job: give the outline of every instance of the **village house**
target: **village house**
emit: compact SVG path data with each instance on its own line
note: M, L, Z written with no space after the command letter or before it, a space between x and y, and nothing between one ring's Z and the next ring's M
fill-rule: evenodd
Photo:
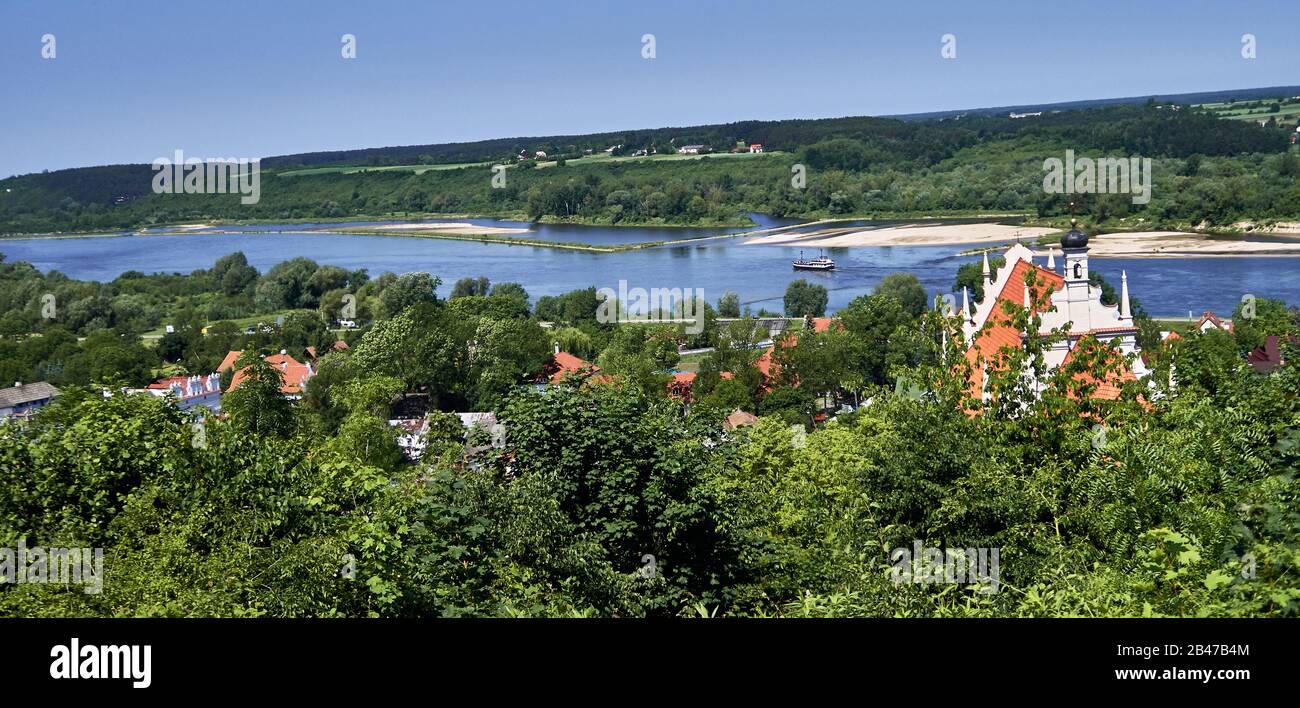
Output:
M724 430L731 431L740 427L753 425L758 421L757 417L750 413L739 409L734 409L727 417L724 422Z
M430 429L428 419L430 413L427 409L428 399L419 395L409 395L402 400L408 403L414 401L416 405L394 404L392 412L392 418L387 421L388 425L397 429L397 443L407 461L417 462L421 459L428 446L427 435ZM493 444L480 446L474 450L481 450L494 445L504 435L504 428L498 423L494 412L455 412L465 430L464 439L468 441L476 429L492 437Z
M557 384L569 376L589 377L599 373L598 367L576 356L560 350L558 343L553 353L544 366L543 371L536 382L538 385Z
M1224 321L1211 311L1207 310L1196 324L1194 329L1204 332L1215 330L1223 331L1229 333L1233 333L1233 327L1231 321Z
M318 353L316 346L307 346L305 349L305 354L308 359L314 362L318 361L322 357L330 353L347 350L349 346L346 341L338 340L331 345L324 351Z
M404 457L411 462L419 462L427 446L427 433L429 428L427 418L422 417L415 419L391 419L387 421L390 426L397 429L398 433L396 441Z
M775 363L774 358L776 343L767 346L754 365L759 371L762 379L761 390L768 393L773 389L780 371L779 365ZM670 395L686 402L691 402L693 398L693 386L698 374L692 372L674 372L668 385ZM810 317L805 319L805 331L822 332L828 331L836 320L830 317ZM778 335L786 330L785 318L779 319L767 318L772 324L769 331L774 340ZM781 340L783 347L795 346L797 337L789 337ZM723 379L730 379L734 377L733 372L723 371L718 375Z
M202 407L214 412L220 411L221 390L219 374L215 373L204 376L197 375L165 377L149 385L144 389L131 389L130 393L145 393L161 397L174 396L179 410L189 410L196 407Z
M0 420L11 418L26 420L31 418L35 411L46 405L61 393L58 388L44 381L25 384L17 381L14 386L0 390Z
M1269 374L1276 369L1286 363L1280 348L1281 340L1277 335L1271 335L1266 338L1264 345L1255 348L1246 357L1247 362L1258 374Z
M316 372L311 363L302 363L287 354L285 350L281 350L279 354L263 357L263 359L281 374L282 384L280 391L287 398L294 400L301 398L307 382ZM243 352L230 350L218 368L218 374L233 368ZM234 371L227 393L236 390L245 378L245 369Z

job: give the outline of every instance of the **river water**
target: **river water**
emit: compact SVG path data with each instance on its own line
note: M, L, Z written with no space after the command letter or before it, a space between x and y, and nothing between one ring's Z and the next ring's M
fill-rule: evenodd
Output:
M931 294L950 290L958 266L978 257L957 257L960 246L906 246L826 249L839 268L833 273L794 272L790 264L800 251L797 246L743 245L743 237L614 253L597 253L526 246L407 237L310 232L313 227L377 226L385 222L353 222L325 224L261 225L219 228L239 233L171 232L161 228L145 234L111 235L82 238L0 240L0 252L10 261L29 261L42 271L57 270L76 279L108 281L127 271L183 273L210 267L221 256L241 250L262 273L280 262L300 256L349 269L367 268L371 273L425 271L442 278L444 295L458 278L486 276L493 282L521 282L533 298L592 286L618 289L620 279L629 287L703 289L705 297L714 304L725 291L734 291L754 310L781 311L783 293L790 282L801 277L828 288L832 312L870 290L888 273L913 272ZM1093 259L1090 265L1118 289L1122 269L1128 272L1131 294L1154 316L1184 316L1210 309L1227 316L1246 293L1300 304L1300 280L1297 259L1270 257L1178 259ZM752 230L535 225L526 238L602 245L682 239ZM525 223L475 219L446 220L487 225L527 227ZM753 215L761 228L798 222Z

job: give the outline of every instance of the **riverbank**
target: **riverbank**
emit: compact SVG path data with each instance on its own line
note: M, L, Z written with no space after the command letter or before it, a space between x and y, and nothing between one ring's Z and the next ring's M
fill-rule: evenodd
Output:
M612 253L627 249L617 246L605 246L559 241L549 241L504 235L504 233L514 233L527 232L527 229L501 230L503 233L463 231L444 229L395 229L391 226L380 228L354 228L305 230L298 233L331 233L343 235L367 235L424 238L546 248L601 253Z
M666 223L659 219L641 220L622 220L617 223L599 219L546 217L534 220L523 212L495 213L419 213L402 212L395 214L360 214L336 217L278 218L256 219L216 219L201 223L154 223L127 227L47 232L0 232L0 239L78 238L92 236L145 235L165 230L181 232L236 226L311 224L327 224L357 222L407 222L417 225L430 225L429 219L468 219L508 221L537 224L585 226L634 229L640 228L693 229L743 228L757 225L755 221L743 215L724 220L706 220L690 223Z
M1143 259L1148 258L1171 259L1272 257L1300 257L1300 239L1281 236L1267 240L1176 231L1145 231L1093 235L1089 240L1089 257L1105 259ZM1043 238L1031 245L1038 254L1044 256L1054 250L1059 257L1060 250L1055 239ZM999 251L997 246L970 249L958 252L959 257Z
M1196 258L1219 257L1273 256L1300 257L1300 240L1259 240L1246 237L1240 238L1217 237L1185 232L1153 231L1130 233L1104 234L1092 237L1089 241L1089 255L1098 258Z
M322 232L355 235L376 235L427 238L529 246L603 253L615 253L647 249L670 245L679 246L721 239L732 239L771 234L833 222L839 220L827 220L823 222L801 223L769 227L738 233L726 233L672 240L662 240L610 245L599 245L574 242L521 238L505 234L529 232L529 229L519 229L487 227L469 224L432 225L428 224L408 224L378 227L361 227L305 230L300 233ZM440 226L464 227L459 230Z
M1052 246L1061 229L992 224L930 225L909 224L874 229L842 228L821 229L807 233L767 235L745 241L746 245L772 245L820 248L857 248L868 247L970 245L980 247L963 251L957 255L968 255L997 248L1013 241L1023 241L1045 252ZM1090 256L1100 258L1196 258L1262 256L1300 257L1300 239L1281 235L1272 237L1211 235L1180 231L1141 231L1103 234L1090 238Z
M939 225L908 224L873 229L847 228L824 229L808 233L767 235L747 241L745 245L766 245L803 246L823 248L856 247L964 245L1003 243L1018 240L1032 241L1059 230L1047 227L1029 227L991 223L977 224Z
M406 232L418 235L425 233L446 233L466 235L503 235L527 233L531 230L526 228L486 226L464 222L438 222L436 223L415 223L387 225L381 228L386 232L397 231Z

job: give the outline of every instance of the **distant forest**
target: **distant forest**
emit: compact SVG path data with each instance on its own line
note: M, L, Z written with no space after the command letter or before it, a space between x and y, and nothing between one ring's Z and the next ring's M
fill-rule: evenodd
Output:
M153 194L150 165L121 165L65 170L0 179L0 234L106 230L205 220L268 220L452 214L497 215L589 223L702 225L736 223L746 210L795 217L886 216L1022 212L1049 218L1066 212L1072 197L1079 213L1098 225L1141 220L1141 226L1228 225L1238 220L1300 218L1300 159L1290 141L1293 133L1279 126L1220 119L1200 109L1152 102L1046 113L1025 118L976 114L922 121L861 117L814 120L750 121L719 125L291 155L264 159L260 203L244 206L236 196ZM1156 178L1150 203L1135 206L1128 195L1045 195L1042 160L1062 156L1068 148L1080 156L1153 157ZM643 151L669 153L684 145L700 145L715 153L694 159L609 159ZM461 168L349 171L319 168L461 164ZM740 144L762 143L767 154L722 157ZM493 164L507 164L505 188L492 187ZM806 187L792 185L792 166L806 167Z

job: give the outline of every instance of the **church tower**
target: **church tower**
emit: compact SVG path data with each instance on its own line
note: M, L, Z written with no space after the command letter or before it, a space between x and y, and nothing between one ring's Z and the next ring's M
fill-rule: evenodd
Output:
M1077 228L1077 219L1071 219L1071 230L1062 236L1060 242L1064 260L1064 277L1068 319L1072 322L1071 331L1084 331L1092 329L1088 264L1088 236Z

